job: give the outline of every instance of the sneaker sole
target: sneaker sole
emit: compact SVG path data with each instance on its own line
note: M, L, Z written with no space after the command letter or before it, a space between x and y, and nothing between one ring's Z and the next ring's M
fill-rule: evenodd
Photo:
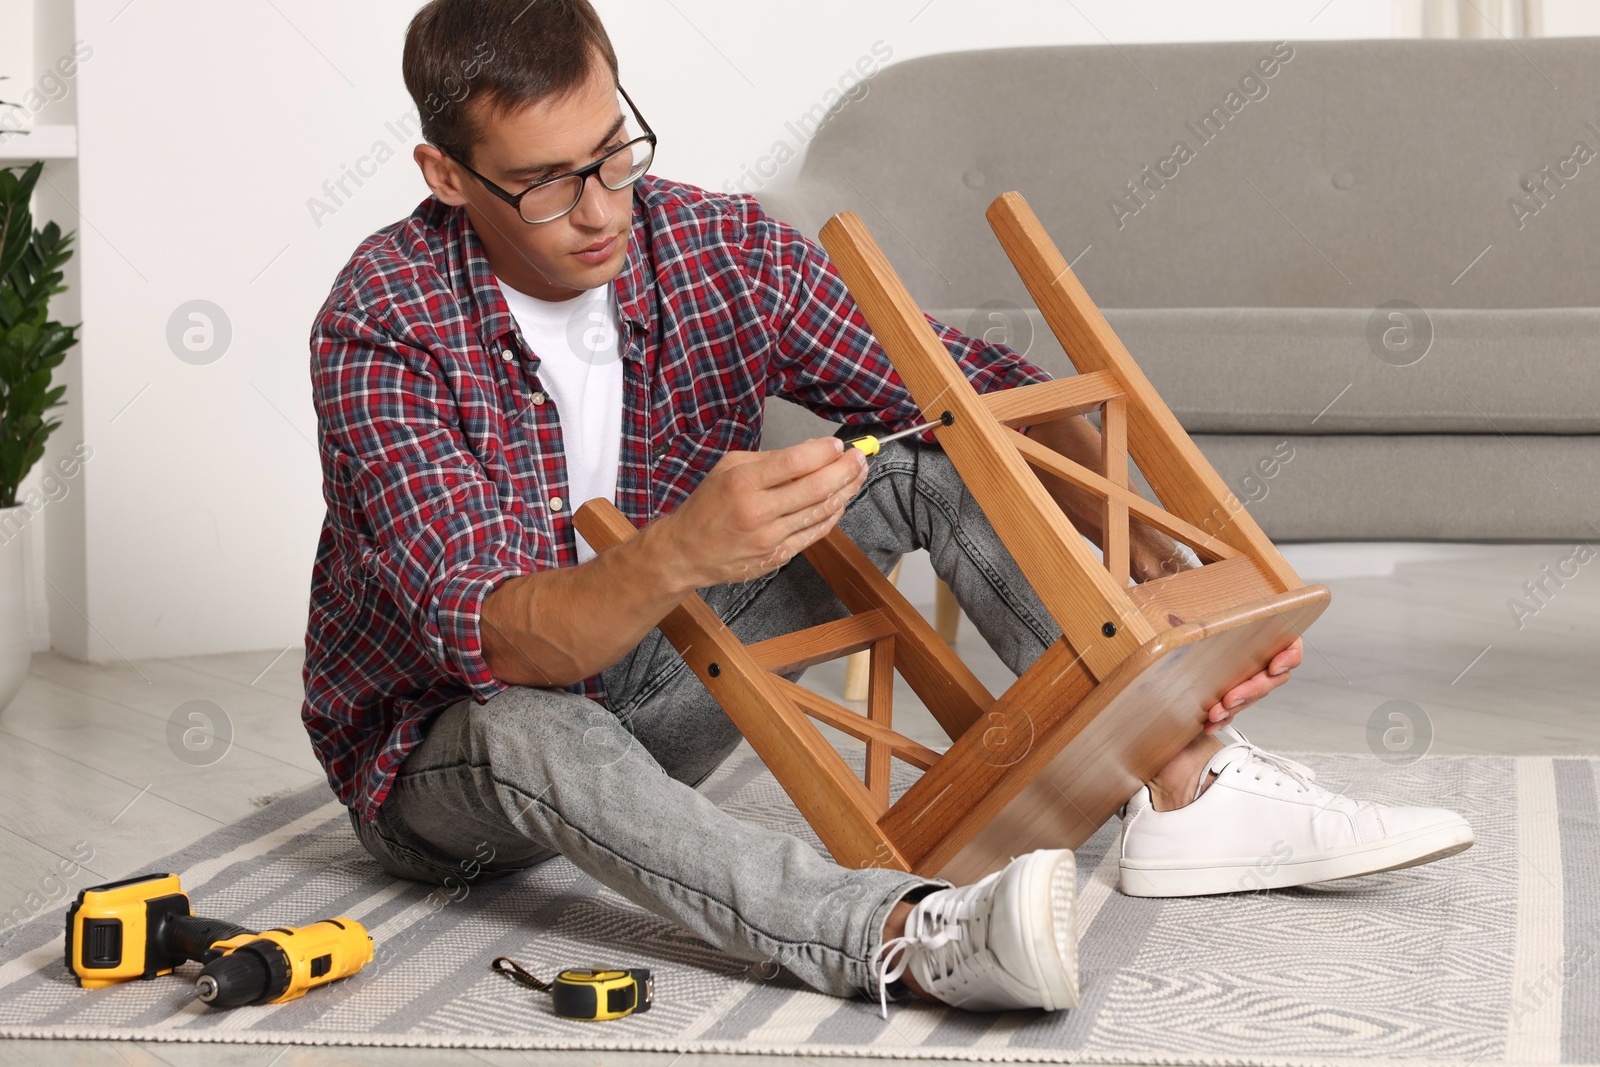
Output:
M1042 916L1037 908L1020 908L1024 926L1023 933L1032 949L1030 957L1035 985L1044 999L1042 1009L1052 1011L1075 1007L1079 999L1076 893L1076 871L1073 853L1067 849L1035 852L1027 861L1020 889L1026 900L1035 901L1045 897L1049 902L1048 916Z
M1201 866L1123 861L1120 865L1120 887L1123 894L1140 897L1168 897L1210 895L1290 887L1400 869L1432 862L1464 851L1475 843L1474 832L1464 819L1415 831L1371 845L1356 845L1269 867L1262 862L1217 864Z

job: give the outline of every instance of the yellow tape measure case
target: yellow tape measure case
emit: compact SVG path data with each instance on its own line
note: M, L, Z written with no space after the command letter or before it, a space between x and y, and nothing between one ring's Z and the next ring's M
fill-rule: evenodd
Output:
M567 969L558 974L550 991L555 1011L563 1017L589 1021L602 1021L620 1018L650 1009L653 998L653 981L648 970Z
M654 984L650 970L642 968L627 969L602 967L572 968L560 971L552 982L543 982L509 957L496 957L491 964L491 969L523 985L551 995L554 1012L561 1017L581 1021L607 1021L646 1011L653 1004Z

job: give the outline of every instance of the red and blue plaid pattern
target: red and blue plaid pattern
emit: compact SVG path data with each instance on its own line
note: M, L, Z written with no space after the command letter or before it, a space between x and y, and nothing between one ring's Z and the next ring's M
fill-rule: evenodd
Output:
M539 357L526 347L465 211L429 197L411 215L364 240L337 278L310 335L311 371L327 510L315 560L306 640L304 722L337 797L371 821L406 755L420 742L430 716L467 696L482 702L507 687L484 664L478 619L484 596L508 577L577 564L572 514L581 501L568 501L561 422L538 384ZM637 527L679 505L724 452L759 447L765 396L784 396L835 422L911 425L920 415L826 255L795 229L765 215L755 201L647 177L638 184L628 261L616 282L625 369L623 435L616 505ZM934 325L979 392L1048 380L1048 375L1003 346L986 346L939 324ZM604 701L597 676L571 690Z

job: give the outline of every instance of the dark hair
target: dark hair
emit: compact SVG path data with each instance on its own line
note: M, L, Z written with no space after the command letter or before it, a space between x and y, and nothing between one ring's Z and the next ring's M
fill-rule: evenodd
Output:
M618 67L615 51L597 13L587 0L431 0L410 20L404 45L402 67L405 84L419 111L421 136L449 154L468 162L481 133L473 103L480 101L495 115L572 92L590 76L596 52L607 64L615 79Z

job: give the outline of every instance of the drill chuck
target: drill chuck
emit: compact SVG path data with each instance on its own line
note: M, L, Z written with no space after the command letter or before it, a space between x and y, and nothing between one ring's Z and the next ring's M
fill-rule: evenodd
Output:
M196 981L196 991L200 1000L214 1008L224 1009L261 1003L275 1000L288 990L292 976L292 966L287 954L276 942L263 938L245 944L206 965Z
M293 1000L316 987L355 973L373 958L371 939L361 925L348 919L323 920L305 927L271 929L207 962L195 984L200 1001L220 1009Z

